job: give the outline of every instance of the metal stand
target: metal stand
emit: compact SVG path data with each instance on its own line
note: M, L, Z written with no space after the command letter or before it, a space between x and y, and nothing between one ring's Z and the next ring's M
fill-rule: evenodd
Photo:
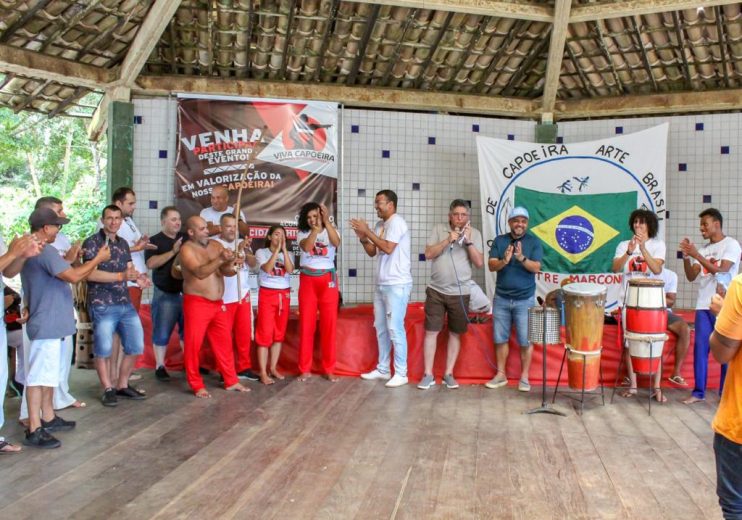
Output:
M622 350L618 369L611 397L610 403L613 404L615 393L618 388L626 388L631 389L630 382L628 387L624 385L619 385L618 382L621 376L621 372L624 362L624 356L626 351ZM641 373L641 375L646 375L649 377L648 400L648 415L651 416L652 398L655 390L653 386L654 381L654 377L658 372L656 371L651 371L647 373ZM650 354L649 358L650 362L650 368L653 364L653 361L656 357L653 351L653 341L646 341L649 345ZM659 357L660 361L659 367L659 371L661 373L664 359L663 358L663 349L661 349ZM662 391L661 387L657 389L661 392ZM639 375L639 372L635 372L635 375ZM638 392L638 380L636 391ZM663 404L661 400L659 404ZM623 348L626 349L625 345Z
M588 356L581 352L575 352L582 357L582 388L578 391L562 391L561 393L568 397L576 400L580 402L579 416L583 414L584 408L585 396L592 397L598 395L598 389L587 391L585 389L586 369L587 365L586 360ZM568 347L566 347L563 356L557 381L552 401L554 403L559 389L559 385L564 365L568 352L573 351ZM602 363L599 362L599 393L603 406L605 405L604 388L602 368ZM572 396L577 394L581 395L579 399ZM598 352L603 352L601 348Z
M546 395L547 373L547 364L546 360L547 354L546 333L547 327L547 315L545 311L543 313L543 324L541 342L543 348L542 359L542 403L540 407L530 409L524 412L526 414L531 414L544 413L562 416L566 416L567 414L552 407L551 407L547 401Z

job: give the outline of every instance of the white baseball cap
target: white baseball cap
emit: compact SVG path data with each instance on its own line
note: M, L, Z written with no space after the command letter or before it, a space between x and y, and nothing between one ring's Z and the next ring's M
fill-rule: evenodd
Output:
M508 221L518 217L523 217L527 219L529 219L529 214L527 210L523 207L519 206L512 208L508 217Z

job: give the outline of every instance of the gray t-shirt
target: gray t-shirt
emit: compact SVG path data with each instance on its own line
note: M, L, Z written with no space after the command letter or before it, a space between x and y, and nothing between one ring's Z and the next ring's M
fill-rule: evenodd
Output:
M479 230L472 227L471 234L471 240L474 246L464 246L454 242L453 248L446 246L443 252L433 260L432 266L431 279L427 286L443 294L449 295L470 294L470 281L472 277L472 265L467 251L469 247L474 247L481 252L483 248L482 236ZM450 224L435 224L427 243L430 246L440 242L447 237L450 230Z
M54 339L62 338L74 334L76 330L73 308L72 292L68 283L58 278L58 274L70 269L70 264L64 261L61 257L58 250L51 245L46 245L40 255L27 259L21 272L21 278L28 309L30 314L26 329L29 340Z

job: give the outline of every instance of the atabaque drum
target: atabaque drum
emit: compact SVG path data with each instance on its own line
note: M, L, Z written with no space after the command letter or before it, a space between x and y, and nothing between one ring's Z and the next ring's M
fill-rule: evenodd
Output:
M664 344L667 339L667 334L638 334L630 332L626 332L624 337L628 347L632 366L634 371L639 374L653 374L658 372L660 368Z
M640 279L629 279L624 302L625 314L625 331L637 334L644 334L657 335L665 333L667 326L667 313L663 280L656 279L638 278Z
M560 314L558 310L554 308L544 308L539 306L535 306L528 309L528 339L531 344L543 344L544 342L548 345L552 345L560 343Z
M604 311L607 288L603 285L588 283L571 283L563 287L568 342L566 346L568 350L568 379L570 388L587 391L595 389L599 385L600 365L600 353L602 346Z

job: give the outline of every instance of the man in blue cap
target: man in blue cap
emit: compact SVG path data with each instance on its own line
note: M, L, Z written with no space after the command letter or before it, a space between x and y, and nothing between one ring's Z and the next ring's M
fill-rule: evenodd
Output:
M497 365L497 375L484 385L488 388L497 388L507 385L506 364L509 351L508 342L514 324L518 342L520 347L521 371L518 387L519 391L530 392L529 373L532 351L528 338L528 309L535 305L535 274L540 270L543 251L540 241L532 235L527 233L529 214L524 207L514 207L508 217L509 232L496 237L491 247L488 263L489 270L497 273L496 288L493 306L493 326Z

